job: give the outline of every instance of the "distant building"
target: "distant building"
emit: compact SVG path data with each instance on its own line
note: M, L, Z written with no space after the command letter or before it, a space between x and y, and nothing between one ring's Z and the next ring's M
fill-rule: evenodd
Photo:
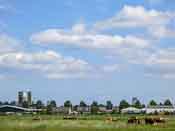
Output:
M90 113L91 111L91 106L87 106L81 107L83 106L78 106L77 109L78 112L83 114L84 113Z
M129 108L122 109L121 112L123 114L138 114L142 112L142 110L134 107L127 107Z
M40 112L43 110L39 109L34 109L24 108L16 106L7 105L4 105L0 106L0 114L3 113L7 114L22 113L29 113Z
M67 114L71 114L72 110L72 108L70 107L59 106L61 107L57 107L55 111L55 112L60 113Z
M112 112L117 113L121 112L120 111L119 107L117 106L113 106L112 111Z
M143 112L147 114L152 114L159 113L157 114L162 113L173 113L174 115L175 111L175 107L173 106L164 106L160 105L162 106L159 105L157 106L147 106L147 107L142 109L142 113Z
M19 91L18 94L18 105L21 106L22 106L24 102L27 102L28 105L31 105L32 103L32 93L29 91L23 92L25 91Z

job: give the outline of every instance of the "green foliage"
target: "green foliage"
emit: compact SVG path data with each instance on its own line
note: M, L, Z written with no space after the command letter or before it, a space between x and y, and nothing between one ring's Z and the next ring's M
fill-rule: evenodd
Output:
M39 109L43 109L44 107L44 105L42 101L40 100L39 99L36 103L36 108Z
M91 105L91 113L93 114L97 114L99 109L98 106L98 102L97 101L93 101Z
M156 106L157 104L155 100L151 100L149 103L150 106Z
M119 105L119 110L121 110L125 108L127 108L131 105L125 100L122 100Z
M133 106L132 104L132 106L136 108L140 108L140 109L144 107L146 105L141 104L141 103L138 99Z
M70 100L68 100L64 102L64 107L72 107L72 104Z
M111 101L107 101L106 104L106 109L111 110L113 107L113 105Z
M57 106L55 101L53 100L49 101L48 101L46 109L47 114L54 114L56 112L54 110L56 107Z
M79 106L82 107L86 107L87 105L84 101L80 101L80 102Z
M168 98L166 101L165 99L164 105L167 106L172 106L172 104L170 100Z

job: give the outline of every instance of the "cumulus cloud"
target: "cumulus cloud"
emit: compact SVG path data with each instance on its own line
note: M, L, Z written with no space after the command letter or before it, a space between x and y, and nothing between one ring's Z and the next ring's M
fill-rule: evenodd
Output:
M120 66L117 64L113 64L111 65L106 65L102 67L105 73L106 72L117 72L115 71L119 72L120 70Z
M130 6L126 5L114 16L105 20L97 22L95 25L95 29L97 30L101 30L117 28L143 28L148 31L148 33L158 38L170 37L174 37L175 30L171 29L171 31L167 26L172 24L172 21L175 17L174 12L163 11L159 11L154 9L149 9L151 10L146 9L142 6Z
M171 60L172 54L168 50L162 51L159 46L153 43L158 39L165 38L175 38L175 30L172 28L170 28L175 16L173 12L165 11L160 11L153 9L147 9L142 6L130 6L126 5L114 16L105 20L95 23L91 28L87 28L85 24L79 24L73 25L71 29L49 29L38 32L32 34L31 39L32 42L42 45L64 45L72 47L72 46L89 49L106 51L105 53L109 56L114 60L118 57L125 60L128 64L139 64L145 66L146 74L151 76L156 74L168 78L175 76L173 72L174 68L173 62L174 56ZM125 35L121 35L113 33L112 34L101 30L112 29L121 29L125 28L129 30L140 28L144 29L141 34L134 35L130 33L126 33ZM98 69L102 72L107 72L120 71L119 64L114 64L112 65L101 65ZM48 77L53 78L58 78L63 75L57 74L53 74ZM79 75L84 76L81 72ZM169 63L167 62L172 61Z
M133 36L128 36L124 37L117 35L111 35L96 33L87 33L89 32L83 33L85 31L81 29L76 29L65 31L66 30L56 29L50 29L37 33L33 34L31 38L32 42L36 43L45 44L62 44L69 45L78 46L78 47L95 49L102 48L108 49L111 48L117 48L121 46L133 46L141 48L144 48L148 46L149 44L150 43L146 40Z
M10 52L18 50L20 48L19 45L20 47L20 42L17 40L5 34L0 34L0 53L6 52Z
M39 52L14 52L4 53L0 55L0 68L13 70L24 71L33 72L41 75L47 78L52 79L76 79L101 77L103 77L99 75L103 75L105 73L109 73L112 71L110 70L116 71L118 71L114 69L117 68L110 65L111 67L101 65L97 66L89 63L83 60L74 58L75 57L65 57L58 53L51 50L47 50L49 51Z
M175 78L175 49L161 49L159 50L150 56L145 62L145 70L147 75L152 76L160 76L164 78Z
M149 29L150 35L151 33L154 37L159 38L175 38L175 30L173 30L173 29L161 26L160 27L156 27L152 28Z
M24 52L18 52L1 54L0 57L0 67L5 68L16 69L20 70L33 71L37 72L42 73L47 77L56 76L64 77L72 76L81 77L83 73L85 75L92 70L92 67L85 61L71 57L64 57L61 55L53 51L46 51L44 52L39 52L35 53L29 52L30 53Z
M168 12L163 12L152 9L153 10L146 10L144 7L140 6L131 6L125 5L122 10L114 16L113 17L103 21L97 22L95 26L97 27L95 28L103 29L107 28L120 27L128 28L129 27L141 27L156 26L165 25L169 23L171 18L174 16L172 13Z
M50 29L35 33L31 36L31 41L38 44L43 45L65 45L71 47L77 47L101 51L104 53L105 51L105 55L113 57L118 56L122 56L122 57L127 59L127 61L134 63L139 60L142 60L146 53L148 49L152 48L152 44L151 40L148 40L142 37L139 37L131 35L130 34L125 36L105 34L100 32L95 32L91 31L91 29L87 30L85 26L85 25L80 24L76 24L70 29Z

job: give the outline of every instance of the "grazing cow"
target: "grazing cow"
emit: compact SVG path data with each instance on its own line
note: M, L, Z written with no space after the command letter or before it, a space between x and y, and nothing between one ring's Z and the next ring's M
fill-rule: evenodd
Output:
M165 119L160 117L156 118L154 118L154 121L157 123L165 123Z
M140 119L136 117L132 117L128 119L128 124L141 124L141 119Z
M41 121L42 120L41 117L36 117L31 120L37 121Z
M105 122L109 123L113 122L117 122L119 120L117 118L111 117L107 117L106 119L105 117Z
M153 125L154 124L165 123L165 119L160 117L155 117L157 118L145 118L145 124L149 124Z
M65 120L77 120L77 117L71 116L66 116L62 118Z
M155 122L153 118L145 118L145 124L148 124L153 125Z
M110 123L112 122L112 117L107 117L105 120L105 122Z

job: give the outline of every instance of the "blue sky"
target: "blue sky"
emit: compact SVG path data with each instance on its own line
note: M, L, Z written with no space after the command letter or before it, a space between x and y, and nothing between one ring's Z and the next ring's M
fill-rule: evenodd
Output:
M33 92L34 100L40 99L45 100L55 99L60 106L64 101L69 99L74 103L79 103L80 99L91 103L93 99L102 103L110 99L115 105L122 99L132 100L130 99L135 96L139 98L144 102L154 99L161 101L167 98L175 101L174 93L175 79L175 50L174 46L175 36L175 1L155 0L89 0L85 1L79 0L44 0L32 0L28 1L14 0L0 0L0 79L1 85L0 100L11 100L16 99L17 91L30 89Z

